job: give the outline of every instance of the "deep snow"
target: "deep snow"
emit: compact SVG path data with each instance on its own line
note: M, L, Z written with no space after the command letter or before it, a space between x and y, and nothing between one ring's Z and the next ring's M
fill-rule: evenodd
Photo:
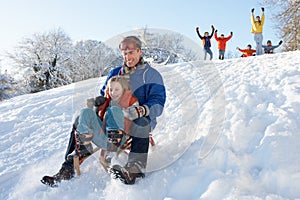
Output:
M0 199L155 199L176 200L189 199L300 199L300 93L300 51L246 58L242 58L219 61L202 61L155 67L163 74L167 90L167 102L163 115L158 119L159 123L153 134L157 146L150 148L148 170L146 178L131 186L125 185L109 177L100 166L97 156L90 157L81 167L83 174L67 182L63 181L57 188L50 188L40 183L41 176L55 174L63 160L72 123L72 119L84 104L84 99L97 95L104 78L94 79L39 93L19 96L0 103Z

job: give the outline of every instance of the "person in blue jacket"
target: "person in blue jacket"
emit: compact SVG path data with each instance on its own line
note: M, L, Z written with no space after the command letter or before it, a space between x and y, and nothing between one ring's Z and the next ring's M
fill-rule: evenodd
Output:
M124 76L128 78L130 83L130 89L138 100L139 105L135 107L130 107L122 112L123 116L133 121L132 122L129 134L131 138L131 146L127 162L125 166L115 165L110 168L109 172L113 178L121 180L124 184L134 184L136 179L145 176L145 170L147 165L149 142L149 134L155 127L157 123L156 118L162 114L166 99L166 92L162 76L157 70L150 66L148 62L144 61L142 54L142 44L139 38L135 36L127 36L119 43L119 48L122 53L124 61L123 65L116 67L110 71L104 84L100 92L101 96L96 98L95 105L104 103L103 97L105 93L106 86L110 78L116 76ZM65 161L58 173L52 176L44 176L41 181L45 184L52 186L61 181L70 179L75 175L73 161L74 149L76 154L83 157L91 154L92 149L91 142L103 149L103 142L106 138L101 133L89 132L89 130L94 130L89 126L97 126L96 129L99 129L99 125L102 126L102 122L93 110L87 108L81 110L79 117L77 117L74 123L65 157Z
M201 35L199 31L199 27L196 27L196 31L199 37L202 41L202 43L204 50L204 60L206 60L207 54L207 52L210 56L210 60L212 60L213 56L213 54L210 48L211 48L211 38L213 37L215 29L213 25L211 25L212 32L209 36L209 32L205 32L203 37L202 35L201 37Z
M267 54L272 54L274 53L274 49L279 47L282 43L282 40L279 41L278 45L272 45L272 44L271 40L268 40L267 43L267 45L262 45L262 48L264 48L264 53Z

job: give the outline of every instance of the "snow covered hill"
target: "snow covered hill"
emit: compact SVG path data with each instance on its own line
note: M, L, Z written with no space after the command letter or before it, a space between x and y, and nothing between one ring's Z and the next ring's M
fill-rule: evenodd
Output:
M202 61L155 67L163 74L167 90L167 103L163 115L158 119L159 123L153 134L157 145L150 149L147 177L139 181L136 185L128 186L110 178L100 166L97 156L93 156L82 165L82 175L67 182L62 182L58 188L50 188L40 183L41 176L57 173L63 160L72 123L72 119L83 105L84 99L97 95L100 86L105 79L94 79L43 92L16 97L0 103L0 199L127 199L131 200L150 199L156 200L207 199L300 199L300 51L248 58L243 58L219 61Z

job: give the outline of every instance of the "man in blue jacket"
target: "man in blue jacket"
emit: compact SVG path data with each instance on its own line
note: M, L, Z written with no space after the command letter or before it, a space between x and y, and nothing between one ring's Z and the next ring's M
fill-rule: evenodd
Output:
M132 139L131 148L128 159L128 163L123 167L116 165L111 168L110 171L114 178L119 178L124 184L134 184L136 177L143 177L146 168L149 142L149 132L154 129L156 125L156 118L162 114L166 98L165 88L162 77L158 71L150 66L147 62L144 61L142 57L141 42L136 36L128 36L120 43L119 48L121 50L124 61L123 65L111 70L103 87L100 93L103 95L105 90L107 81L113 76L120 75L128 76L130 81L131 91L133 91L133 95L139 100L139 106L124 111L124 116L133 121L130 132L130 135Z
M105 91L108 81L111 77L119 75L128 77L130 84L130 88L134 96L139 100L139 106L129 108L123 111L125 117L132 121L129 135L131 136L131 147L126 166L113 165L109 171L113 178L121 180L124 184L134 184L136 179L137 178L145 176L145 171L147 163L149 143L149 135L156 125L156 118L162 114L166 98L166 92L162 77L159 72L142 59L142 43L136 36L128 36L123 39L119 45L124 60L124 64L111 70L107 77L103 87L100 91L100 95L104 96ZM41 181L45 184L52 186L61 181L62 180L70 180L74 175L73 157L72 154L75 149L75 152L83 157L90 154L91 150L91 142L97 143L97 134L85 133L82 128L85 127L86 120L85 116L87 112L81 112L74 124L65 158L65 161L58 173L53 176L44 176ZM88 114L89 118L91 117L90 111ZM83 110L88 111L88 109Z

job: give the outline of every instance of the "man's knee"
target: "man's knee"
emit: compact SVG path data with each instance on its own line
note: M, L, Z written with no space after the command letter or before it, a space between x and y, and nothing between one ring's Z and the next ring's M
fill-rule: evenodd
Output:
M133 122L130 129L130 133L129 134L134 137L143 138L148 138L150 133L151 129L149 122L146 117L142 117L135 120Z

